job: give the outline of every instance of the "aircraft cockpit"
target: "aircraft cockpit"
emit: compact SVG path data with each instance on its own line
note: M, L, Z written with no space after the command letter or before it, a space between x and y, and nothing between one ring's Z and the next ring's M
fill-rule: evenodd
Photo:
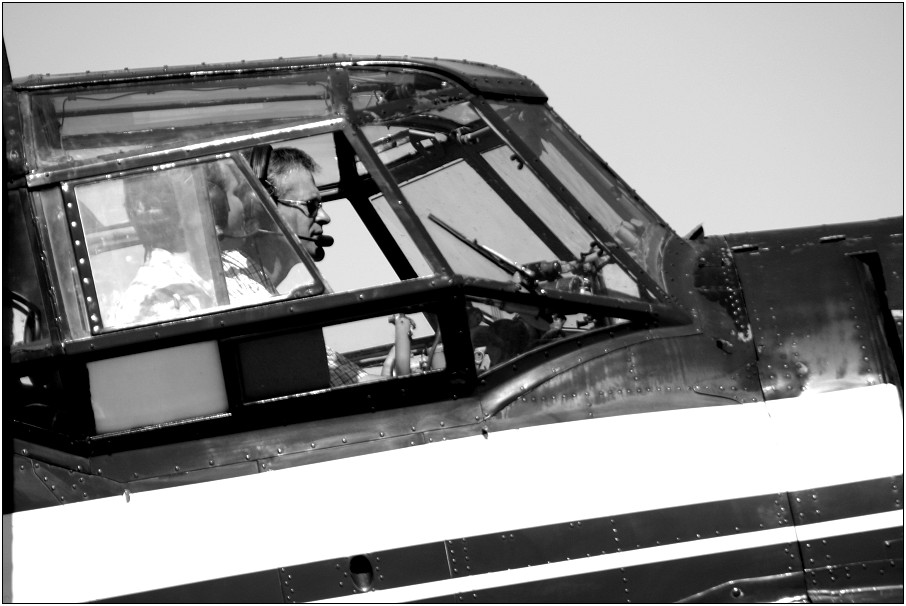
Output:
M681 239L558 117L533 81L489 65L444 60L336 56L26 78L4 87L4 254L5 418L9 439L5 533L4 589L17 601L213 602L386 601L816 601L902 601L902 218L706 237L702 228ZM85 584L74 559L106 572Z
M167 69L18 82L5 92L8 128L22 129L22 147L9 150L6 160L18 178L9 194L20 203L14 214L10 280L14 316L11 350L21 390L30 394L19 420L52 432L103 440L205 421L227 424L273 414L319 419L428 400L441 384L450 398L520 357L599 328L684 322L664 291L664 253L674 234L641 199L567 128L532 83L500 68L440 61L419 63L374 61L242 64L231 68ZM313 160L320 204L282 212L256 159L257 150L299 149ZM320 253L312 255L294 220L322 211ZM368 382L367 395L345 398L330 411L298 402L327 402L337 388L351 389ZM61 356L71 362L48 370L43 361Z

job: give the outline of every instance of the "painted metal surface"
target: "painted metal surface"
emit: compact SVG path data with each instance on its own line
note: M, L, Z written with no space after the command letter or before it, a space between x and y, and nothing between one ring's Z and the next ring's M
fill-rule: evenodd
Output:
M546 111L544 94L528 78L488 65L438 60L337 56L26 79L5 92L8 121L41 122L15 95L121 84L154 86L214 77L242 79L321 70L328 75L331 119L118 158L17 179L8 201L34 213L27 222L50 315L47 340L15 352L9 380L15 396L51 410L14 418L3 517L15 566L6 572L15 600L208 601L652 602L901 600L903 591L902 220L682 239L665 227L656 247L643 255L648 275L549 165L541 143L520 139L494 105L513 100ZM250 145L333 133L343 187L328 195L348 196L364 221L381 221L371 198L380 196L436 275L418 277L401 246L394 244L400 282L228 311L77 339L61 302L63 283L48 252L51 199L60 179L121 176L134 169L155 171L165 162L201 159ZM572 254L558 231L548 228L482 154L495 149L514 150L512 171L528 170L569 218L614 249L610 259L643 285L635 299L523 286L455 273L399 183L444 167L447 153L472 164L491 192L561 256ZM242 391L243 343L261 344L399 310L435 313L447 363L443 370L379 383L301 392L295 381L255 399ZM123 427L106 435L93 422L89 367L130 356L158 355L206 341L217 345L228 409L204 419ZM475 369L468 313L477 301L502 309L595 313L598 328L536 345L488 369ZM424 93L395 85L384 107L355 107L345 102L380 69L459 83ZM410 162L388 163L363 128L392 123L400 142L430 150ZM576 144L615 185L601 198L635 206L641 216L657 215L582 142ZM418 114L423 107L466 105L482 123L482 129L449 131L454 118ZM18 178L29 170L17 141L6 156ZM106 575L87 585L75 561L89 561ZM17 125L9 122L6 136L17 140ZM576 136L549 114L566 137Z
M69 583L57 585L73 599L93 599L125 593L114 586L158 588L253 572L370 554L453 541L449 577L362 596L401 599L411 590L423 598L463 584L486 588L515 585L542 579L672 561L682 569L699 556L776 546L770 571L757 567L744 578L799 571L800 559L791 558L798 544L786 493L803 484L817 487L833 480L821 469L798 468L795 474L778 474L787 453L758 447L771 441L775 423L761 403L634 414L500 431L271 472L109 498L15 514L13 532L23 540L52 528L62 547L51 555L12 544L19 563L14 582L68 560L67 549L78 550L111 572L107 583L81 587L78 597ZM835 478L864 478L857 487L839 486L840 493L856 488L890 490L890 471L902 478L902 459L895 461L896 443L879 453L865 447L877 437L869 428L850 435L858 460L845 451L834 455ZM896 538L903 511L889 505L885 512L870 504L841 513L847 517L807 525L814 539L883 530L889 540ZM816 406L826 406L841 427L869 405L888 416L899 415L898 396L889 385L850 390L839 407L827 406L827 396L814 396ZM162 562L154 558L152 546L177 536L195 548ZM129 541L149 548L131 551L128 559L108 549L128 527ZM817 447L834 453L839 436L821 436ZM291 524L300 512L320 522L316 526ZM692 595L712 586L674 585ZM726 426L747 427L744 433L713 431ZM267 516L243 516L241 512L258 511L266 503ZM437 495L428 500L412 498L414 494ZM336 596L352 596L338 585ZM56 599L46 593L31 598Z
M896 363L881 318L902 303L902 279L897 277L897 256L885 255L883 267L888 281L884 288L872 282L865 263L858 255L865 251L885 250L899 251L899 266L902 266L902 235L894 235L903 228L892 220L882 224L859 224L765 234L756 239L745 239L750 248L734 254L744 289L759 359L759 369L766 399L795 397L807 390L823 391L861 385L898 381ZM850 236L828 240L828 234L846 233ZM744 241L740 238L727 238L731 243ZM878 300L882 295L885 299L883 309Z

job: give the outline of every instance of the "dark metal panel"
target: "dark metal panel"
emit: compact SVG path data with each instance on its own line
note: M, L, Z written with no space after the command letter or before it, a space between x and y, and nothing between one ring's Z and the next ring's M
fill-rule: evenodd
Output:
M704 406L712 406L762 401L753 353L750 348L740 347L729 353L718 346L714 339L703 334L693 327L664 328L641 332L626 325L612 337L607 330L563 341L503 365L484 379L490 388L482 395L482 407L498 429L590 417L609 416Z
M809 597L814 601L859 601L863 602L896 600L897 591L901 602L903 593L903 533L901 528L840 536L807 542L803 546Z
M611 602L658 603L675 601L746 602L805 601L804 583L801 572L791 571L782 563L786 555L780 546L771 546L623 568L500 587L455 595L456 602L485 603L523 602L528 603L607 603Z
M168 475L139 479L128 482L127 487L132 492L137 492L160 489L212 481L216 481L239 477L253 474L259 471L258 465L252 461L230 465L212 466L206 469L200 469L189 471L175 471Z
M804 239L807 234L802 234L802 239L762 242L756 248L735 254L758 352L760 373L766 400L799 396L804 390L831 390L897 381L897 374L885 338L879 331L876 308L867 298L858 261L846 255L849 240L824 244Z
M431 543L410 548L401 548L368 554L368 558L374 563L375 575L374 590L379 590L431 582L450 578L450 567L444 543Z
M731 249L725 240L719 237L710 237L694 244L691 250L676 250L684 257L681 261L689 271L686 277L692 281L690 285L698 296L699 319L704 331L724 339L728 350L744 347L753 350L750 322Z
M373 443L385 438L413 436L424 431L474 425L480 416L480 409L474 400L463 399L452 403L444 402L397 408L387 411L280 426L199 440L99 455L91 459L92 470L103 469L105 477L126 481L257 460L284 459L298 453L308 453L312 451L327 451L327 459L344 458L353 454L347 452L351 445L366 444L378 451L384 449ZM338 398L350 398L352 394L339 392L334 395ZM367 399L367 394L359 390L359 397ZM283 466L275 461L274 466Z
M90 474L87 466L69 469L21 455L13 455L12 460L13 469L12 486L14 511L21 511L123 494L126 485Z
M443 543L431 543L421 545L372 553L362 554L296 566L281 568L280 574L285 600L295 602L311 601L351 595L374 590L382 590L442 580L449 578L449 569Z
M447 541L453 577L480 574L625 551L688 542L773 528L791 524L782 495L764 495L749 498L692 505L585 520L579 520L535 528L506 530L502 532ZM798 550L795 544L784 545L778 566L800 566Z
M903 510L903 475L893 477L791 492L788 494L797 526L806 524L899 510Z
M886 242L882 241L878 246L878 253L882 260L884 277L887 288L887 297L891 305L891 309L897 309L902 310L904 306L904 245L902 233L897 237L896 233L891 235ZM901 336L902 338L902 318L900 318ZM902 217L900 223L900 231L902 232Z
M354 417L336 418L310 423L294 424L216 437L101 454L89 458L66 454L23 440L15 440L17 454L11 457L13 510L19 511L123 494L126 489L136 492L225 479L261 472L380 452L480 434L482 414L477 400L467 399L406 407Z
M251 337L237 340L238 375L241 379L242 402L247 402L326 388L330 385L324 338L320 327L311 330L290 332L272 335ZM287 372L287 368L299 369L295 372Z
M810 576L810 585L828 587L840 579L831 577L845 577L845 573L858 569L865 571L870 570L877 578L875 582L881 583L898 569L902 576L903 544L903 528L899 527L852 534L835 536L801 542L805 568Z
M283 601L278 574L275 570L259 572L217 579L112 598L98 601L98 603L214 603L223 604L246 603L279 603Z
M88 471L90 468L90 463L88 458L77 454L26 441L27 440L17 438L12 441L13 451L24 456L70 469L78 471Z
M269 593L267 598L292 602L348 596L364 591L388 589L589 557L681 543L694 543L702 539L758 531L790 523L780 495L763 495L754 497L548 525L542 527L505 530L501 532L347 556L281 568L278 572L281 598ZM796 543L770 546L660 562L484 590L470 594L432 598L430 602L457 601L497 602L502 601L546 602L651 601L677 600L706 601L770 601L801 598L805 591L800 558ZM136 599L181 601L202 595L224 595L221 585L243 587L245 592L256 578L262 592L272 572L264 571L231 579L223 579L129 596ZM355 519L346 531L355 533L355 524L369 522ZM239 599L257 594L241 593Z
M338 558L330 560L295 566L282 567L279 571L280 583L284 602L289 603L304 602L354 594L356 591L349 576L348 558Z
M902 596L903 574L903 527L898 527L799 542L807 575L809 595L813 601L883 601L896 600L897 590ZM893 511L903 511L903 475L892 477L790 493L790 502L798 524L802 524L807 528L809 523L849 518Z

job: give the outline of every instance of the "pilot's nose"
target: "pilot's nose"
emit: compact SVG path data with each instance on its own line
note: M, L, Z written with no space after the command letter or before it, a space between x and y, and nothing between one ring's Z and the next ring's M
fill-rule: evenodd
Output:
M326 212L323 206L319 208L319 209L315 217L315 222L319 224L323 225L327 224L331 222L331 218Z

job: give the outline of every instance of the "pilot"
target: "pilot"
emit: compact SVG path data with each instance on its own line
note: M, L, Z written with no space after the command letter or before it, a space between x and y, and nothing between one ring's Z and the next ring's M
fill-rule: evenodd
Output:
M212 281L202 279L192 265L174 189L168 175L158 174L130 178L125 183L125 210L145 251L144 262L114 308L109 325L120 325L185 316L193 312L213 306L216 302Z
M325 255L324 247L332 245L333 239L323 233L323 227L332 220L323 208L319 192L313 174L321 169L308 154L297 148L275 148L270 154L265 185L269 188L279 214L315 261L321 261ZM275 265L276 270L280 275L284 268ZM278 257L277 264L286 262Z
M315 261L320 261L325 257L324 247L332 245L333 239L323 234L323 227L332 220L323 208L313 173L319 171L319 165L306 153L294 147L272 149L267 164L267 176L265 184L275 203L277 211ZM328 346L326 351L331 387L335 387L385 378L395 374L399 376L409 374L409 340L413 326L411 320L403 314L397 314L392 320L395 332L395 343L388 353L382 366L381 376L372 375ZM271 268L270 275L277 280L283 279L287 261L277 253L264 263Z

